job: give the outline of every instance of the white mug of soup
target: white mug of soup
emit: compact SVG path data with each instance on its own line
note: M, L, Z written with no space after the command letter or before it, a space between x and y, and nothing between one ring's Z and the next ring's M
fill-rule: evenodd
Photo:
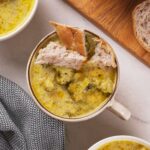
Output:
M34 101L40 109L48 115L54 118L62 121L71 122L75 122L84 121L92 118L103 112L106 109L108 109L119 117L125 120L127 120L129 119L131 115L130 111L117 101L115 99L115 94L116 94L119 82L119 78L120 74L119 69L119 63L115 54L114 53L116 64L116 78L115 80L113 92L107 97L107 100L106 100L100 104L97 108L92 108L94 109L84 114L76 116L67 116L59 115L59 112L64 109L62 108L68 107L67 109L69 110L69 104L67 103L68 104L63 103L61 107L60 105L60 108L56 110L52 108L50 108L50 106L45 107L44 104L47 103L51 103L51 99L47 100L46 99L47 94L42 96L42 92L38 89L37 89L36 93L33 85L34 83L32 82L36 82L38 84L39 81L35 80L37 79L35 74L32 74L33 64L35 60L35 57L37 57L39 50L47 46L47 45L51 40L56 38L57 34L55 30L54 32L50 33L43 38L37 45L31 54L29 59L28 61L26 73L27 80L28 86ZM87 30L85 30L85 33L90 34L95 37L99 38L99 36ZM57 103L58 104L62 102L60 98L60 101L58 102ZM38 97L41 97L41 101L40 102ZM39 71L35 69L35 73ZM54 103L53 104L55 108L56 103ZM35 76L34 80L31 79ZM39 85L38 87L40 88L41 86ZM107 43L109 46L109 47L111 46ZM105 42L104 39L103 42ZM48 95L51 96L51 94ZM96 97L99 98L99 96ZM74 109L73 106L72 109ZM82 109L82 108L83 107L79 108Z
M100 141L96 143L87 150L104 150L108 148L109 146L109 149L114 149L116 148L117 150L119 146L120 149L129 150L150 150L150 144L149 142L137 137L124 135L118 135L120 136L115 136L109 137Z

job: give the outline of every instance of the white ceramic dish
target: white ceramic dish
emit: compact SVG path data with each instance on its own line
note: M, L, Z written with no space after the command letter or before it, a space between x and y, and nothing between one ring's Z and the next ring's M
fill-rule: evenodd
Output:
M102 146L108 143L115 141L124 141L125 140L138 143L143 145L149 148L150 148L150 143L144 140L137 137L122 135L118 136L115 136L104 139L98 142L89 148L88 150L96 150Z
M129 119L131 115L130 111L121 104L115 100L115 96L118 86L119 78L120 74L119 69L119 63L116 56L117 66L117 77L116 86L114 91L107 102L104 104L97 110L91 113L86 115L86 116L78 118L64 118L56 115L46 110L38 101L38 100L35 95L30 82L30 77L29 73L32 59L36 51L40 49L40 48L45 46L45 42L46 43L48 42L51 35L55 33L56 32L52 32L45 36L37 45L31 54L29 59L28 62L26 72L26 76L29 89L33 98L33 99L40 109L50 116L54 118L62 121L71 122L78 122L88 120L96 116L101 113L106 109L108 109L114 113L121 118L125 120L127 120ZM87 30L84 31L89 32L99 37L99 36Z
M40 0L35 0L33 7L30 13L25 20L26 21L24 21L17 27L15 27L17 28L12 31L9 31L11 32L7 34L0 37L0 42L8 39L14 36L23 30L29 23L32 19L36 11L38 6L38 1Z

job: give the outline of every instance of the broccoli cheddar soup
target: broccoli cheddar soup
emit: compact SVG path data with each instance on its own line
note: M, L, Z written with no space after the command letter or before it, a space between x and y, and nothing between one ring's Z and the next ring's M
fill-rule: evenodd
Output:
M35 1L36 0L0 0L0 36L1 36L10 32L13 30L19 25L23 22L30 12Z
M115 142L111 142L107 144L106 144L103 146L97 149L98 150L150 150L150 148L146 147L143 145L135 142L127 141L113 141Z
M40 104L48 111L58 116L66 118L77 118L88 114L100 108L107 101L114 91L115 85L116 83L117 69L115 57L112 50L110 46L105 43L102 39L96 37L92 34L78 29L64 26L58 24L54 24L57 32L53 34L48 38L46 43L38 48L33 55L30 67L30 83L34 94ZM64 32L71 36L64 35L63 36Z

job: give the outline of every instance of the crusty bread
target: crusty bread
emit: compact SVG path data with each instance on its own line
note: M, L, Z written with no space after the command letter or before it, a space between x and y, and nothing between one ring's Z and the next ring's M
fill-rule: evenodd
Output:
M100 38L94 38L94 39L97 43L97 45L95 49L95 53L92 57L90 61L93 62L100 67L111 67L116 68L117 64L116 66L116 58L112 48L109 44L102 39Z
M83 31L80 29L64 25L54 22L50 22L50 24L54 26L61 42L67 47L65 48L71 49L78 52L79 53L84 56L87 56L87 53L85 45L85 35L84 31Z
M63 66L68 68L72 68L76 70L79 70L82 66L86 59L87 58L83 56L78 53L78 52L66 49L66 47L61 44L57 42L50 42L47 46L39 51L39 55L38 55L36 60L35 63L38 64L53 64L55 66Z
M136 6L132 14L133 18L133 28L135 36L142 47L149 52L150 52L150 0L147 0L145 1L140 4Z

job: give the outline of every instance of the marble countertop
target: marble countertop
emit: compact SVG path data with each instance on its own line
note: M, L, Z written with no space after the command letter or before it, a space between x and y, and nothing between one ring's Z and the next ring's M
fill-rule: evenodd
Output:
M129 108L132 113L132 118L128 121L124 121L120 119L107 110L95 118L91 120L79 123L66 123L66 150L82 150L86 149L94 143L103 138L115 135L130 135L140 137L150 141L150 68L149 68L143 64L115 42L100 30L83 17L62 0L39 0L39 6L34 18L33 19L26 29L13 38L6 41L0 43L0 74L14 81L22 87L28 92L25 75L26 66L28 58L31 52L39 40L45 35L52 31L52 28L48 25L48 21L52 20L67 24L84 28L88 29L98 34L110 43L115 50L119 60L120 64L121 72L119 88L115 98Z

